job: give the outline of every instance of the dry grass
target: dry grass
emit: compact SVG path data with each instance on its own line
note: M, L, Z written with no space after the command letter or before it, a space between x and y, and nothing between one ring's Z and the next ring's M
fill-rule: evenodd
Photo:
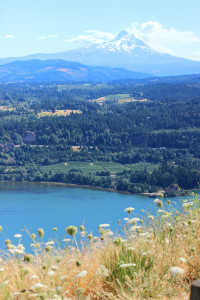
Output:
M54 112L42 111L39 113L38 112L38 117L42 117L49 116L47 117L54 116L68 116L73 113L74 114L79 114L83 113L79 110L75 110L68 109L64 110L57 110L53 113Z
M121 236L114 235L106 224L99 228L99 237L94 237L86 233L85 228L81 228L80 233L81 237L79 246L76 241L76 231L66 231L70 235L71 241L63 241L62 245L56 243L56 239L47 243L43 243L43 237L32 237L32 246L35 250L33 255L26 255L22 246L13 246L7 242L8 252L2 254L2 259L0 263L0 299L111 299L119 300L126 299L189 299L190 284L200 276L200 224L199 215L200 209L199 198L194 195L192 202L187 201L180 210L176 210L170 202L165 209L161 208L162 201L154 204L159 206L155 218L145 213L143 218L137 219L133 211L125 212L127 220L119 222ZM181 272L176 274L169 269L173 267L179 267ZM37 288L36 283L44 285ZM56 232L56 228L52 229Z
M0 110L3 111L13 111L17 109L13 107L4 106L0 106Z
M115 95L109 95L104 97L100 97L96 99L89 100L90 102L94 102L100 105L102 105L106 102L112 101L115 100L116 102L116 103L120 104L132 102L147 102L147 99L136 99L127 94L117 94Z

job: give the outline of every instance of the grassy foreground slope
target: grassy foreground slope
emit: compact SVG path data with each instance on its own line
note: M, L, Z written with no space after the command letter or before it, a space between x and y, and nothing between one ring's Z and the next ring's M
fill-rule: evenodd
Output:
M27 254L21 240L21 234L14 235L19 241L16 246L9 240L4 240L9 251L2 253L0 272L0 299L113 299L184 299L188 299L191 282L200 277L200 245L199 241L200 227L199 214L200 210L199 197L193 194L193 196L183 201L182 208L178 210L175 203L167 201L164 206L162 200L154 199L157 209L155 216L143 211L144 216L139 218L134 208L130 207L125 209L124 214L125 218L118 221L119 227L118 233L112 233L109 224L99 224L99 236L94 236L82 225L78 228L74 226L67 227L65 236L60 241L58 228L53 228L55 239L47 241L43 229L39 227L37 235L29 232L32 254ZM0 228L3 235L5 230Z

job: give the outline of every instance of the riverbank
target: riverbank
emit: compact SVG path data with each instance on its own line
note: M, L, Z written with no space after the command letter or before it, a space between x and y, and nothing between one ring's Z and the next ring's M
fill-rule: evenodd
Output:
M135 195L146 196L150 198L163 197L165 194L165 190L161 190L157 192L151 193L146 192L144 193L133 193L126 191L119 191L115 189L99 187L98 186L84 185L76 184L72 183L68 183L49 181L31 182L32 181L16 182L1 181L0 184L2 183L17 184L23 183L34 184L43 184L47 185L64 186L71 188L79 188L95 190L100 191L104 191L109 192L122 194ZM180 192L176 192L178 193L171 195L167 195L168 199L170 197L173 197L180 196ZM188 193L191 191L187 191Z

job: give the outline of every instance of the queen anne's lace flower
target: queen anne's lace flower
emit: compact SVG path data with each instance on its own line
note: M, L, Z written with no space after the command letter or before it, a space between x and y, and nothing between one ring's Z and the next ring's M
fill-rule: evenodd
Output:
M170 268L169 271L173 277L174 276L183 275L185 271L183 271L185 270L179 267L175 267L177 266Z
M125 209L124 212L128 212L129 214L136 209L132 207L129 207Z
M105 228L110 226L110 224L101 224L100 223L99 228Z
M134 263L130 263L126 264L122 264L121 263L120 268L132 267L136 267L136 264Z
M85 271L85 270L81 272L75 277L78 278L82 278L86 276L88 272L89 271Z

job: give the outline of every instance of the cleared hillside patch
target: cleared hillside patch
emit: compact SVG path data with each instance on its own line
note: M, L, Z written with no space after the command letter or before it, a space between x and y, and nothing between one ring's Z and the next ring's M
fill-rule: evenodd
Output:
M113 95L109 95L95 99L89 100L92 102L94 102L100 105L102 105L107 102L117 103L120 104L132 102L145 102L148 100L146 99L137 99L130 96L132 95L126 94L115 94Z
M55 112L47 111L42 111L36 115L38 115L38 117L44 117L49 116L47 117L54 116L69 116L71 114L79 114L83 113L79 110L76 110L67 109L63 110L56 110Z

